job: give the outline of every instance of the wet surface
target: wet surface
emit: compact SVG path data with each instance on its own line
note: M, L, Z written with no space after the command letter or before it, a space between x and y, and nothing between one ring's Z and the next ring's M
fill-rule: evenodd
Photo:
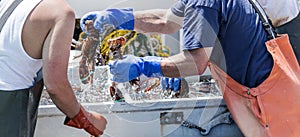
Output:
M208 97L212 97L221 96L221 95L217 88L213 79L203 79L198 82L186 82L187 86L185 86L188 90L185 89L185 96L181 96L179 97L173 96L171 91L167 90L163 91L160 85L153 86L157 82L158 78L145 78L141 81L140 90L138 90L133 86L128 83L118 83L116 87L121 90L122 94L124 95L124 99L121 101L132 101L155 100L160 100L174 98L193 98ZM114 101L110 94L109 89L111 82L108 77L109 77L107 67L101 67L96 69L95 76L93 84L82 84L78 79L78 73L76 68L69 69L68 75L75 94L79 102L84 103L90 103L109 102ZM40 102L40 105L52 105L53 103L45 89L42 95ZM151 90L147 89L151 86Z
M153 78L140 77L140 90L137 90L137 87L133 86L128 82L124 83L118 83L117 86L121 91L124 97L124 100L117 100L120 101L132 101L155 100L160 100L174 98L189 98L210 97L221 96L214 81L210 75L206 75L199 78L191 80L187 79L186 85L182 86L189 89L183 89L185 95L179 96L173 96L170 90L162 91L160 84L159 79ZM79 72L79 62L82 58L73 59L73 56L80 54L80 51L71 51L69 62L68 75L69 81L79 102L84 103L90 103L109 102L116 101L111 97L109 89L112 83L110 80L110 75L108 66L97 66L96 65L92 84L84 84L80 81ZM40 100L40 105L52 105L53 103L45 89ZM158 83L156 86L157 81L158 79Z

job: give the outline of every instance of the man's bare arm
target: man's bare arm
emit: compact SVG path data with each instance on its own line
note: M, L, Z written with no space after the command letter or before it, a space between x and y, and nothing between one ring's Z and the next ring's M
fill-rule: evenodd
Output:
M169 77L175 77L173 78L179 77L183 77L195 75L199 75L203 74L207 67L207 66L212 48L198 48L200 49L196 49L188 51L184 51L176 55L166 58L161 61L161 68L164 75L164 76Z
M51 13L47 13L53 25L50 29L43 47L43 74L46 88L51 98L57 107L64 113L69 117L74 117L80 111L80 106L76 99L71 86L68 80L67 73L68 62L70 53L70 46L73 34L74 27L75 23L75 16L73 10L69 7L65 1L58 0L52 2L47 0L49 5L57 6L66 6L63 8L58 8L57 7L58 11L55 10ZM41 14L47 14L42 12L41 12Z
M182 26L183 18L179 17L178 17L172 13L170 9L153 9L155 10L136 11L134 12L135 26L135 30L145 33L150 33L154 32L155 33L159 33L170 34L175 32L179 30Z

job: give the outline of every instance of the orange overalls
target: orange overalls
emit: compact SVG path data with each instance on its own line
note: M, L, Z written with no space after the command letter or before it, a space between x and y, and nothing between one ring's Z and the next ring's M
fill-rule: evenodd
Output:
M235 121L243 133L247 137L300 137L300 71L298 63L293 52L287 35L284 34L277 38L266 42L266 47L271 54L274 60L274 65L268 78L256 88L249 88L240 84L234 80L216 65L211 62L209 66L212 74L216 80L223 94L224 99Z

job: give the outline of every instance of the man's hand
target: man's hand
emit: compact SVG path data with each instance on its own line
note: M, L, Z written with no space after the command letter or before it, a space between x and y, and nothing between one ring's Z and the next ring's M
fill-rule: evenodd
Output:
M172 78L162 77L160 82L162 89L163 90L168 92L171 91L169 98L179 98L188 97L189 89L188 82L183 78Z
M101 115L95 112L89 112L87 111L81 106L79 113L74 117L72 118L66 117L65 121L64 122L65 125L81 129L83 129L91 135L91 136L100 137L100 135L102 135L106 127L107 122L105 118Z
M88 36L89 34L89 33L86 29L86 21L90 20L92 21L96 20L97 16L101 15L101 11L92 11L94 12L89 12L84 15L83 16L80 21L80 26L83 32L87 34Z
M163 90L170 90L174 92L178 92L180 90L181 78L174 78L162 77L161 80L161 85Z
M113 75L112 80L112 81L119 82L126 82L134 79L138 77L142 74L143 74L148 77L159 77L163 76L160 66L161 57L152 56L140 57L136 57L132 55L125 55L123 59L119 59L115 60L109 62L110 69L110 73Z
M104 33L105 29L109 26L111 26L115 29L119 29L132 30L134 29L134 22L133 9L131 8L125 8L123 9L107 9L102 11L90 12L84 15L81 19L80 24L81 28L85 33L86 31L85 26L85 22L88 20L92 20L94 23L94 27L98 30L100 34Z

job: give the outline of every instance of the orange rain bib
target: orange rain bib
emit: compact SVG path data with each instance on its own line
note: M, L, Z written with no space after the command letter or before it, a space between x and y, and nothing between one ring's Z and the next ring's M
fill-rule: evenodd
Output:
M300 137L300 68L290 45L288 35L284 34L279 37L266 42L266 47L273 57L274 65L269 77L261 84L255 88L249 88L242 85L235 81L216 65L211 62L209 66L212 73L217 82L219 87L223 94L224 99L235 121L243 133L247 137Z

